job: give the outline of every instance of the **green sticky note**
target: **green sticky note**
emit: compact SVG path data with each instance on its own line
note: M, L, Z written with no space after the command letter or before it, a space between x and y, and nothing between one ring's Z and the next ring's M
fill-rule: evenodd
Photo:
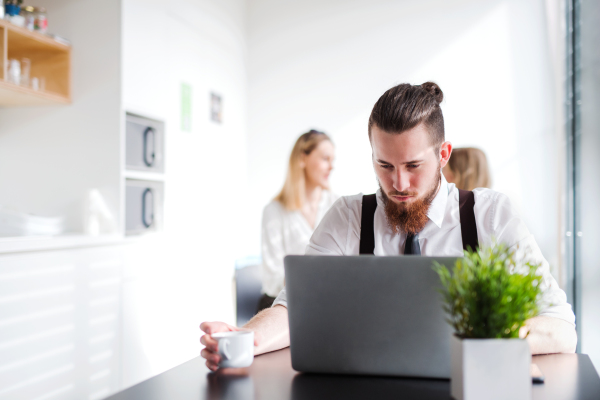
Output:
M181 131L191 132L191 106L192 90L191 85L182 82L181 87Z

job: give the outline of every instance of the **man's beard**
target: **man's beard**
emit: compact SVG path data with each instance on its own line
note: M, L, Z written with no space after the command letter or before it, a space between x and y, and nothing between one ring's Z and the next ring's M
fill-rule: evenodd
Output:
M425 226L429 219L427 215L429 208L439 189L441 180L441 169L438 167L436 178L432 186L423 198L416 200L411 203L396 203L389 199L389 198L379 183L382 195L387 222L392 231L397 234L401 232L415 234L421 231ZM393 191L388 195L397 196L411 196L415 194L414 192L401 192Z

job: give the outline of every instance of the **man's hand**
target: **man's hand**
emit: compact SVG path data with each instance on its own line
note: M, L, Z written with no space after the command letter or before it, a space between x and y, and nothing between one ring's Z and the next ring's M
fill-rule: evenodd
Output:
M218 353L218 341L211 336L212 334L220 332L241 331L250 329L243 329L221 322L203 322L200 326L201 330L207 334L201 336L200 343L206 346L201 352L201 356L207 360L206 365L211 371L215 371L219 368L218 363L220 362L221 358ZM254 345L258 346L259 340L255 332L254 339Z
M254 352L257 355L281 349L289 346L290 341L289 336L289 329L287 308L281 305L277 305L273 307L263 310L251 319L244 327L240 328L229 325L223 322L204 322L200 325L200 329L207 334L200 337L200 342L207 347L201 351L201 356L207 360L206 365L212 371L217 371L220 360L218 353L218 341L214 339L211 335L218 332L241 331L254 331L254 343L255 347Z
M577 345L577 334L573 325L561 319L547 316L537 316L526 321L526 324L520 328L519 334L520 338L526 338L531 350L532 355L541 354L564 353L574 353Z

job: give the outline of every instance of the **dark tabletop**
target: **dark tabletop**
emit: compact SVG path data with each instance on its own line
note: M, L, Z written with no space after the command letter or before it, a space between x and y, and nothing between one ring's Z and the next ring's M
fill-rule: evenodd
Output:
M289 348L256 357L252 366L245 369L222 370L213 374L205 367L203 359L199 357L116 394L108 399L135 400L172 399L183 400L222 399L231 400L236 399L258 400L269 399L280 400L291 399L295 400L344 399L399 399L450 399L450 382L443 380L413 379L377 377L300 374L292 369ZM545 377L545 384L533 384L533 399L596 400L600 399L600 379L588 356L580 354L560 354L554 355L533 356L533 362L537 364Z

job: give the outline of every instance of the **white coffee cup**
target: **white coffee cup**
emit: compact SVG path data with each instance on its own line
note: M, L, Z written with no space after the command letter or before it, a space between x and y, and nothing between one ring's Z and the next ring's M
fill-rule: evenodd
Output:
M219 363L219 367L224 368L241 368L250 366L252 364L254 357L254 331L233 331L229 332L221 332L210 335L218 341L218 353L222 359Z

